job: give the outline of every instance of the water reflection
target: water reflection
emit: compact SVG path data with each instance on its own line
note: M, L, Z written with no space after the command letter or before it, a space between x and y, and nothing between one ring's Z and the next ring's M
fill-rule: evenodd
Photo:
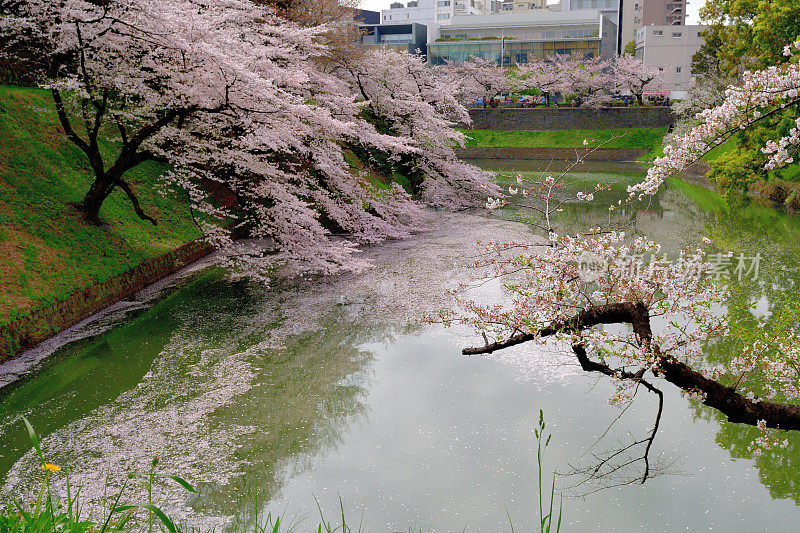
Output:
M30 443L17 417L25 414L44 437L43 446L48 459L70 469L83 486L85 503L96 503L105 490L118 491L127 471L146 471L151 458L158 456L165 468L193 480L201 490L185 509L173 508L173 514L191 516L196 512L224 516L243 511L241 495L245 486L267 500L276 496L283 478L300 472L321 449L335 448L341 430L366 409L362 402L371 356L357 347L366 340L391 339L392 328L354 319L344 306L324 306L326 314L318 321L307 309L302 316L295 313L285 291L273 291L245 282L229 282L215 272L201 277L127 323L99 337L67 346L44 364L40 371L2 391L3 462L15 491L35 490L28 472L35 472L36 460L30 450ZM306 323L284 329L285 322L308 319ZM136 498L137 488L129 488L127 497Z
M41 435L46 435L87 414L136 386L168 343L173 332L179 325L181 316L186 316L188 304L191 309L208 304L201 296L208 291L208 276L203 276L184 286L180 294L173 294L155 302L147 311L140 309L126 315L128 320L97 336L90 336L77 340L58 350L41 363L37 371L0 389L0 441L4 444L0 461L0 475L4 475L10 468L30 447L30 440L18 417L26 416ZM241 290L235 292L241 296Z
M763 258L758 278L740 280L735 277L731 280L732 290L729 306L755 305L755 312L769 316L788 299L797 302L797 288L800 281L800 218L794 213L788 213L778 208L757 202L742 206L730 207L721 202L716 196L698 188L682 184L681 189L699 205L703 207L708 219L704 227L705 233L720 251L753 256L760 254ZM800 505L800 456L796 453L800 448L800 433L786 432L780 436L790 442L786 449L769 450L754 459L760 480L774 498L788 498ZM754 457L748 445L761 433L756 428L726 422L724 416L698 403L694 408L698 419L716 421L720 427L716 441L736 459ZM727 339L720 339L709 343L707 352L709 364L719 364L735 356L736 345Z
M787 213L780 208L757 201L738 206L727 206L716 193L676 179L644 204L635 204L610 216L606 206L625 196L625 187L642 176L629 166L626 174L608 177L596 172L593 163L590 172L567 174L563 196L569 199L557 221L564 233L576 233L594 226L613 226L631 234L643 235L661 244L665 252L673 256L686 246L698 244L703 236L711 240L712 251L763 257L757 279L730 277L731 289L729 308L749 304L755 305L756 312L769 314L788 297L796 300L800 273L800 217L795 213ZM761 481L774 498L789 498L800 504L800 456L793 451L800 450L800 435L796 432L788 432L780 438L788 438L789 446L784 450L771 450L754 459ZM698 420L714 421L719 427L716 441L736 459L753 459L753 452L747 448L760 433L755 427L728 423L721 413L696 402L691 402L693 411ZM572 473L598 482L601 487L636 480L636 471L619 478L593 480L604 471L616 473L615 467L609 467L605 459L626 456L620 463L628 467L644 461L643 456L627 454L628 445L645 442L640 439L610 447L605 454L593 455L594 461L572 469ZM711 339L706 349L708 365L722 364L738 355L730 339ZM527 173L547 171L550 162L527 162L523 165L513 161L506 164L490 162L489 166L496 170ZM612 186L592 204L581 203L571 198L576 190L590 190L595 182L607 183ZM502 216L524 221L527 215L521 210L509 209Z

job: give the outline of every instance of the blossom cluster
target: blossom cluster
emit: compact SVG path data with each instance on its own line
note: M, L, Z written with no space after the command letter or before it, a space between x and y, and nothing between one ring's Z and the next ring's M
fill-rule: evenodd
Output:
M486 247L484 259L473 264L482 278L497 277L506 278L505 287L510 298L509 304L504 306L494 304L487 306L466 298L461 300L468 313L459 320L497 338L504 338L516 332L534 332L555 322L568 319L587 309L613 303L641 303L647 308L651 317L663 317L669 323L681 317L682 326L675 324L661 331L655 331L654 343L660 347L661 353L686 356L699 356L702 342L723 327L723 320L714 312L726 290L705 275L711 268L705 253L699 248L683 250L682 261L665 264L656 269L642 269L636 277L614 267L619 264L628 264L645 255L660 254L660 246L644 238L627 239L624 233L611 232L589 236L561 237L551 233L551 247L524 246L519 243L490 243ZM637 342L633 332L591 328L568 336L577 335L586 346L623 358L629 365L649 367L655 363L654 353ZM600 274L587 279L581 275L581 268L589 256L604 268Z
M756 457L763 455L764 451L776 449L784 449L788 447L788 439L781 440L777 435L778 431L767 428L765 420L762 420L758 422L757 426L761 433L748 447L749 451Z

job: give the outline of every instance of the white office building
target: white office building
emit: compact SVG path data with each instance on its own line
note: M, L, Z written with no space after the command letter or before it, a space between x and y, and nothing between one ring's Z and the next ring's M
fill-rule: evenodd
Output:
M696 25L685 25L681 26L671 25L649 25L638 28L636 36L636 56L646 64L658 68L661 72L661 87L663 91L670 93L671 98L684 98L692 84L694 77L691 71L692 57L698 52L704 41L702 33L706 26Z
M620 13L620 0L560 0L561 11L568 12L592 11L597 10L605 17L615 24L617 30L615 51L619 51L625 45L622 41Z
M597 10L583 10L575 12L539 12L465 16L455 17L451 24L440 26L441 38L428 44L428 59L434 66L450 61L464 61L472 57L481 57L505 65L527 63L529 59L551 57L555 54L569 54L578 57L612 57L615 53L617 29L614 23Z

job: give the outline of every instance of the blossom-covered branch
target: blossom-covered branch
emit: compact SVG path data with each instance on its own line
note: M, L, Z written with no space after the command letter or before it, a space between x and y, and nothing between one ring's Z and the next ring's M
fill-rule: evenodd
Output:
M638 384L649 372L679 387L683 392L724 413L730 421L781 429L800 429L800 404L771 402L768 398L800 399L798 365L800 353L795 327L764 328L760 338L743 343L742 352L731 365L710 368L705 365L702 350L707 339L727 336L735 341L736 333L728 318L718 312L726 291L707 275L713 267L701 249L686 249L676 261L665 260L658 245L641 237L628 242L623 234L609 234L589 237L552 237L556 246L548 247L493 243L487 246L487 256L472 266L483 272L482 277L506 277L505 287L511 299L510 305L486 304L460 297L465 314L442 313L436 320L466 324L496 339L478 347L464 349L463 354L484 354L525 343L543 343L558 338L570 343L582 368ZM667 325L654 329L652 319L656 318ZM600 327L626 323L630 329ZM761 382L764 378L771 384L765 388Z
M797 105L800 101L800 41L786 47L784 53L791 61L779 66L772 66L760 71L743 73L741 85L727 87L724 100L720 105L703 111L696 116L699 122L686 133L674 136L670 144L664 148L664 157L656 158L644 181L628 188L631 198L654 194L669 176L684 169L735 133L788 107ZM795 127L777 141L767 141L761 151L769 156L764 168L770 170L779 169L794 161L794 154L800 145L800 119L796 119Z

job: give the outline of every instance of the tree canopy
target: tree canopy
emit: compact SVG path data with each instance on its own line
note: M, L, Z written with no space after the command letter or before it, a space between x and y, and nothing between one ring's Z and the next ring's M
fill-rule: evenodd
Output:
M5 55L28 49L38 52L22 56L40 84L50 88L66 137L83 151L96 177L79 208L90 221L99 222L102 203L114 190L123 190L141 219L156 223L125 178L125 172L147 160L165 161L171 169L164 179L164 187L189 196L207 240L230 251L247 251L232 241L232 229L239 235L267 239L276 258L296 271L328 273L365 266L353 256L359 242L373 242L409 235L424 204L462 206L474 202L485 175L477 168L458 161L451 147L464 142L453 121L469 120L465 110L419 58L392 52L355 49L352 17L336 2L327 10L307 10L301 2L278 6L255 4L249 0L227 0L209 3L199 0L59 0L23 0L4 6L1 25ZM342 154L350 146L380 157L390 171L399 168L415 177L411 190L379 184L365 172L351 168ZM247 265L265 264L259 251L237 255L259 259ZM119 148L111 154L101 148L105 139Z
M800 37L800 4L793 0L709 0L700 12L701 20L709 26L704 32L704 44L693 60L693 70L698 76L699 86L711 88L716 95L714 103L719 103L723 96L722 91L727 84L738 82L746 71L778 66L790 62L790 57L784 54L784 48ZM767 159L760 149L767 143L776 141L791 131L795 119L800 118L800 107L792 104L765 120L731 136L738 150L713 162L710 176L727 195L746 193L749 185L756 181L782 177L786 174L766 168Z

